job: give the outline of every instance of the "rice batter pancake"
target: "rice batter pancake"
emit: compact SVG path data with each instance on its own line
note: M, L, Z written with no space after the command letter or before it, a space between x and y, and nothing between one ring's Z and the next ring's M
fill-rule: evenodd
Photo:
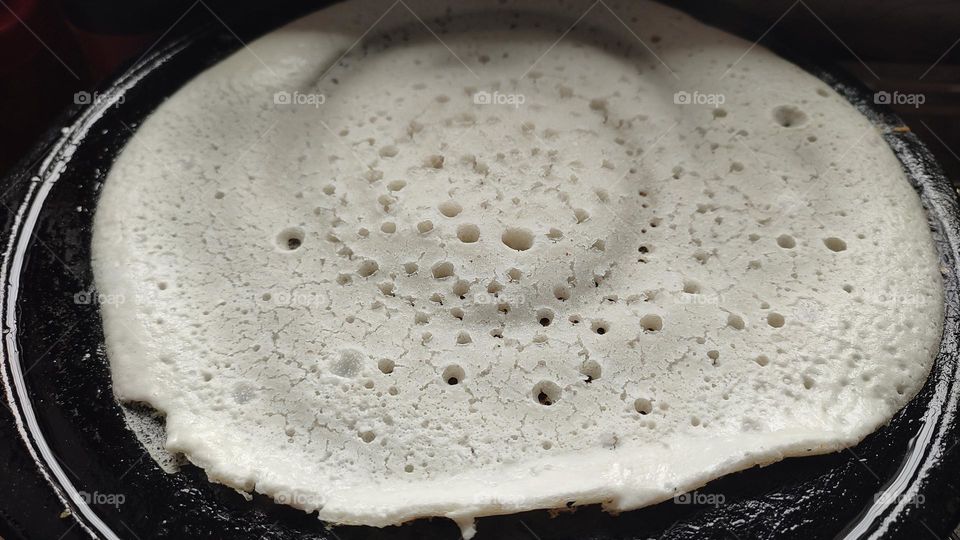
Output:
M366 2L350 1L325 9L260 38L195 78L156 109L122 151L104 186L93 231L94 266L98 290L127 300L102 307L115 394L120 401L145 402L166 415L167 447L204 469L212 481L268 495L337 523L385 526L428 515L456 518L469 535L473 517L596 502L619 511L657 503L734 471L792 456L825 453L855 444L886 421L912 397L927 377L940 339L943 295L935 250L918 197L877 129L826 83L757 46L712 28L664 6L645 2L563 2Z

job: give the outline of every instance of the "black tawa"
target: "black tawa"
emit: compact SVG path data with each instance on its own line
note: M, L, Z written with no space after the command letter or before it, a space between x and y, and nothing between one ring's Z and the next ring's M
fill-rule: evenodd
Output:
M163 472L128 428L112 393L98 305L93 301L90 255L91 224L99 192L113 161L147 115L188 80L255 37L320 5L301 2L276 3L269 14L239 10L215 14L201 1L177 31L170 32L144 57L134 62L88 104L75 106L64 114L60 122L4 180L0 200L2 342L0 432L0 534L4 539L335 539L344 540L459 539L460 531L447 519L419 520L396 528L331 527L312 516L257 495L249 502L231 489L207 482L203 471L188 465L175 475ZM872 93L821 63L801 59L788 48L773 46L776 51L809 70L846 97L880 129L921 198L940 257L945 286L946 310L942 343L931 374L919 394L886 425L849 450L821 456L797 458L733 474L708 484L690 504L664 503L612 517L594 505L554 515L544 510L479 519L477 539L547 539L946 538L960 519L960 431L957 418L960 390L957 385L960 302L958 295L958 249L960 245L960 216L955 193L928 150L887 108L875 106ZM696 13L722 27L732 27L709 14Z

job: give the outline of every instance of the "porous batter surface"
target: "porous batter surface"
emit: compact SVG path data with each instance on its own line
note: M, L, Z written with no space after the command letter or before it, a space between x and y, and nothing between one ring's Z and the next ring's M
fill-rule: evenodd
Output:
M823 82L769 52L665 7L645 2L526 2L409 2L405 4L349 2L315 13L256 41L198 76L159 107L131 138L109 175L96 213L93 250L98 291L126 301L102 306L116 398L149 404L166 415L167 450L182 453L216 482L266 494L334 522L383 526L422 516L449 516L468 528L473 516L596 502L619 511L659 502L730 472L790 456L828 452L854 444L884 423L913 396L927 376L940 338L943 296L935 250L919 200L877 128Z

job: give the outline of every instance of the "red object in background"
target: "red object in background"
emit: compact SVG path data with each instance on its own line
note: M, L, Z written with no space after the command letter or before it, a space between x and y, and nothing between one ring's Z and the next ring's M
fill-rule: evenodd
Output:
M5 171L22 157L34 145L39 134L49 127L56 114L71 103L73 93L84 84L76 60L69 52L76 48L70 46L69 35L55 3L35 0L0 0L0 173Z
M30 60L33 56L42 46L31 34L29 30L21 21L38 22L38 3L34 0L11 0L6 2L5 8L0 10L0 75L6 75L13 69Z
M76 92L89 90L114 74L119 66L148 48L159 35L183 19L193 9L187 0L0 0L0 176L21 160L44 132L51 127L56 116L74 103Z
M79 44L90 75L93 81L100 82L114 73L119 66L148 47L155 37L154 33L127 35L112 35L89 32L72 24L68 23Z
M183 21L196 5L184 0L60 0L67 23L78 42L93 82L97 84L113 75L123 63L140 55L151 46L160 35L172 31L177 24Z

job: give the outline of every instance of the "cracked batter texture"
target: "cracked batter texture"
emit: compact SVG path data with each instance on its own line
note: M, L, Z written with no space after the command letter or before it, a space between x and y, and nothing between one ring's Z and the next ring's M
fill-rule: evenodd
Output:
M157 108L131 138L105 182L95 219L93 250L97 288L127 301L102 307L115 396L121 401L147 403L166 415L167 447L204 469L212 481L273 497L335 523L387 526L426 515L457 519L469 537L474 516L597 503L622 511L663 501L725 474L792 456L829 452L854 444L889 420L922 386L935 356L941 331L943 294L935 249L919 199L875 126L823 82L769 52L656 3L524 2L348 2L317 12L267 35L202 73Z

